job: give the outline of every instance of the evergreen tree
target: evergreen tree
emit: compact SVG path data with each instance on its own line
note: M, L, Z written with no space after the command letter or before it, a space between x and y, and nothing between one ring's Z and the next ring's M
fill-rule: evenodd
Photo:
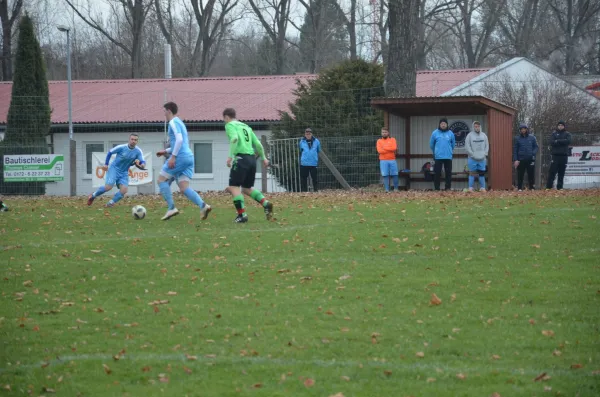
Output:
M9 154L48 154L48 147L46 143L46 136L50 130L51 120L51 112L49 104L49 91L46 70L40 46L36 37L32 19L26 14L20 21L11 99L7 120L7 127L4 140L0 151L2 155ZM11 194L44 194L45 183L2 183L2 192Z
M299 82L295 92L296 100L289 105L289 112L281 112L281 122L272 128L272 138L277 139L302 137L305 129L311 127L314 135L321 140L323 149L342 174L346 171L351 172L351 160L356 163L361 162L378 167L375 145L375 141L383 124L383 113L374 109L370 105L371 98L384 96L383 84L384 78L383 66L366 62L362 60L348 60L335 67L323 71L318 78L307 82ZM272 171L279 182L289 191L297 191L295 169L273 167ZM278 151L277 147L272 147L270 155L273 164L298 164L297 153L284 150ZM370 181L366 177L356 179L352 185L363 186L376 182ZM366 142L355 146L354 141ZM345 137L363 137L352 140Z
M302 57L304 68L311 73L319 73L321 69L330 65L337 64L346 58L348 52L347 31L342 21L344 17L340 14L340 9L336 7L335 0L315 0L309 2L309 6L305 15L303 24L301 28L299 47Z

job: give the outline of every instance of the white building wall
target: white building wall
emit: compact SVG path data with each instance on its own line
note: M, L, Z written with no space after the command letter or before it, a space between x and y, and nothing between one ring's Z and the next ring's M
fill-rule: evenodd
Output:
M189 136L190 144L192 151L194 143L212 143L212 174L195 174L190 186L197 191L223 191L228 184L230 169L226 167L229 145L224 131L204 131L200 132L192 131ZM103 144L104 154L115 144L127 143L129 132L92 132L90 133L75 133L77 165L77 195L87 195L95 190L92 186L92 175L87 173L86 145L93 143ZM65 155L66 162L65 167L65 181L46 183L46 195L68 196L70 191L69 158L69 141L67 133L58 133L53 136L54 148L54 153ZM150 133L140 133L139 146L144 153L150 152L154 153L164 148L163 143L165 139L164 133L154 132ZM133 195L140 193L158 193L158 186L155 182L151 185L130 186L128 194ZM153 176L156 181L165 161L164 157L158 158L153 154ZM263 135L270 136L270 131L254 131L259 139ZM261 174L257 173L256 187L261 187ZM173 191L178 191L177 185L173 183L172 187ZM269 186L273 185L269 180Z

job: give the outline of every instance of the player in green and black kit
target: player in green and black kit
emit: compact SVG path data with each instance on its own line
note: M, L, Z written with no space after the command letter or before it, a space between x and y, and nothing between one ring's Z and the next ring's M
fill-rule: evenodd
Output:
M243 194L246 194L263 206L267 221L271 219L273 211L273 205L263 195L259 190L253 188L255 180L256 168L255 148L263 163L265 173L269 163L265 156L264 149L261 143L257 138L252 129L246 124L236 120L236 111L232 108L227 108L223 112L226 133L230 143L229 155L227 161L227 167L231 167L229 185L226 190L233 196L233 201L238 214L234 221L237 223L243 223L248 222L248 217L245 210Z

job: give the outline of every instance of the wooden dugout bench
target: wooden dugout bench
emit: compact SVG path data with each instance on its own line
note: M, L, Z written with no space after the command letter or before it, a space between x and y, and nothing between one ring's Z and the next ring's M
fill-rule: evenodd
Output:
M403 179L407 182L401 187L409 191L411 182L424 182L431 183L433 189L433 180L429 181L425 179L424 172L420 170L419 171L403 172L400 169L399 174L399 179ZM420 158L418 159L431 160L432 154L414 154L410 155L402 154L396 154L396 159L404 159L406 167L410 165L410 159ZM464 182L468 181L469 172L462 171L452 172L452 182ZM454 154L454 158L467 158L467 154L462 153ZM445 172L441 172L441 183L444 183ZM489 175L489 170L485 174L486 180L487 182ZM433 179L434 175L433 171L429 171Z
M433 180L429 181L424 178L424 172L418 172L399 172L399 178L405 180L406 182L404 186L401 187L409 191L411 182L424 182L431 183L433 188ZM464 182L468 181L468 172L460 171L462 172L452 172L452 182ZM443 171L441 174L441 184L445 183L444 182L445 174ZM487 181L488 175L486 171L485 175ZM432 177L433 177L433 172L430 172Z

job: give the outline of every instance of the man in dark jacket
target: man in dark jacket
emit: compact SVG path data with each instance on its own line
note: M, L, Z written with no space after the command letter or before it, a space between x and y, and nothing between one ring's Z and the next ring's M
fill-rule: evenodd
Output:
M314 192L318 192L318 183L317 170L319 155L321 149L319 140L313 136L311 128L306 128L304 137L299 141L300 159L300 172L301 192L308 192L308 178L310 174Z
M548 189L552 189L557 172L558 173L557 190L561 190L563 187L564 176L568 161L569 151L569 146L571 143L571 135L565 128L565 121L558 121L557 128L553 133L551 139L551 145L552 161L549 172L546 187Z
M528 177L529 189L534 190L535 174L535 160L538 149L538 145L535 136L529 134L529 130L527 125L521 124L519 128L521 134L515 138L513 148L513 156L514 166L517 170L518 182L518 187L519 191L522 191L525 171L527 171Z

